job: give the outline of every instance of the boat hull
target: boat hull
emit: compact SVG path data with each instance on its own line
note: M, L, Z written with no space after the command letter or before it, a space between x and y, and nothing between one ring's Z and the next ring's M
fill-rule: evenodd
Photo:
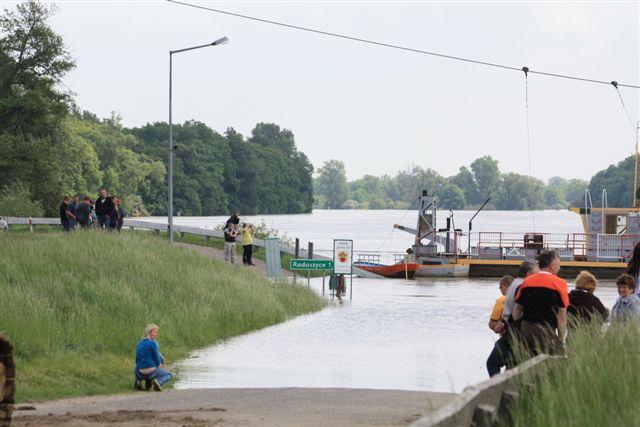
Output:
M382 265L362 264L356 263L354 266L366 271L374 273L387 278L413 278L416 270L420 267L420 264L414 263L405 263L389 265Z
M455 264L451 263L449 264L434 264L432 265L428 264L422 265L415 271L415 277L469 277L469 265Z

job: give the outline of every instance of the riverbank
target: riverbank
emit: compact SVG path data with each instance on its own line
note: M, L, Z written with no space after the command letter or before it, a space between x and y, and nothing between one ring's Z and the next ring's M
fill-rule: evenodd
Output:
M284 388L269 389L204 389L176 390L160 393L147 392L130 395L69 399L37 404L30 410L18 410L15 414L13 426L44 425L89 426L118 425L122 426L165 425L214 425L218 424L268 426L318 426L369 425L386 426L407 425L429 412L438 409L453 398L454 394L390 390Z
M64 234L26 234L0 233L0 242L3 252L0 262L1 328L14 342L18 376L18 401L124 392L132 389L133 349L147 323L158 323L161 328L159 340L162 351L169 363L185 358L190 352L227 338L285 321L298 315L319 310L325 303L316 293L302 286L269 282L256 272L222 263L203 256L192 250L169 245L154 237L130 233L121 235L98 232Z

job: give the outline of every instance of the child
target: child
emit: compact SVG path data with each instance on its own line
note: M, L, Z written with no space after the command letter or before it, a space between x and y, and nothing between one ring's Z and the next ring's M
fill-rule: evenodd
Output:
M252 259L253 240L252 233L252 228L250 224L244 222L241 232L242 236L243 254L243 264L249 266L253 266Z
M611 311L611 321L629 319L640 321L640 299L634 293L636 286L635 278L627 274L622 274L616 281L617 288L620 297L616 302Z

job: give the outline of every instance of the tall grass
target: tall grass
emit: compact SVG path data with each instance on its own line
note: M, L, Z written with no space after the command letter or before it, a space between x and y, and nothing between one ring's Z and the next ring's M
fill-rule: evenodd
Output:
M14 342L17 361L18 400L117 392L131 389L135 345L146 323L159 323L161 350L169 362L185 357L190 351L236 335L284 321L294 316L322 309L323 300L304 287L269 282L255 272L214 261L189 250L169 245L154 237L131 233L119 235L97 231L79 231L67 234L24 234L0 233L0 327Z
M571 329L567 346L567 359L559 361L546 373L539 377L533 392L522 393L520 404L515 412L515 425L526 427L545 426L640 426L640 326L634 323L617 322L605 331L599 324L580 324Z

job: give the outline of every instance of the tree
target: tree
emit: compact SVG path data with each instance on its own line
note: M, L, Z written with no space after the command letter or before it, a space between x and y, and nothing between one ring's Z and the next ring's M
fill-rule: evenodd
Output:
M474 176L474 180L477 186L478 198L473 202L478 203L483 201L488 197L497 194L500 190L499 186L501 181L500 178L500 172L498 166L498 161L489 156L485 156L475 160L471 165L471 170Z
M600 206L602 202L602 190L606 188L608 205L612 207L629 207L633 206L634 156L630 156L620 162L616 165L611 165L607 168L596 173L591 179L589 183L589 188L593 201L594 206Z
M495 205L497 209L506 210L528 210L539 209L544 206L544 183L537 179L514 173L503 174L503 177L499 192L496 196Z
M324 197L326 201L326 205L328 209L337 209L341 207L347 199L347 185L345 167L343 161L333 160L327 160L324 164L318 171L317 189L318 193Z
M0 216L27 217L42 217L44 214L44 210L40 202L32 200L32 196L29 189L20 181L16 181L9 185L4 187L0 192Z
M2 123L2 130L6 132L29 134L38 137L50 135L58 126L59 120L67 114L71 98L70 94L59 90L57 85L65 74L72 69L75 65L64 45L62 37L54 32L47 24L47 20L52 16L55 10L53 6L47 6L35 1L28 1L17 5L15 11L6 11L0 19L0 96L0 119Z
M439 196L439 206L442 208L456 210L465 208L466 202L464 192L457 186L454 184L446 184L442 189L438 196Z
M465 198L468 203L475 204L481 203L487 199L480 200L478 191L478 187L473 174L466 166L462 166L457 174L450 179L450 182L455 185L463 191Z
M25 185L34 199L41 202L48 214L54 214L59 197L69 184L65 179L65 169L59 155L70 147L65 142L65 130L62 125L69 109L71 95L58 89L57 85L74 64L64 46L62 38L47 25L47 21L53 14L55 8L32 1L17 4L15 11L5 11L0 20L0 151L0 188L19 180Z

